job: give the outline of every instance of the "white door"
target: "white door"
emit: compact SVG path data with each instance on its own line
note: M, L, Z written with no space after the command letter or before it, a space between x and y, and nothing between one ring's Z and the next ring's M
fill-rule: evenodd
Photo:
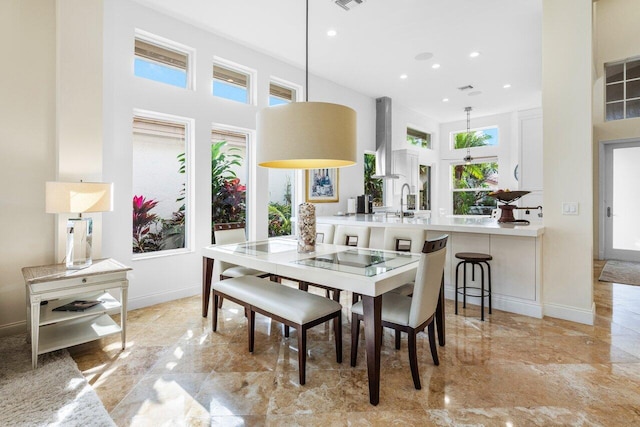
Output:
M605 154L604 175L604 191L602 203L604 218L601 222L604 226L604 259L614 259L630 261L640 261L640 140L630 142L606 144L604 150Z

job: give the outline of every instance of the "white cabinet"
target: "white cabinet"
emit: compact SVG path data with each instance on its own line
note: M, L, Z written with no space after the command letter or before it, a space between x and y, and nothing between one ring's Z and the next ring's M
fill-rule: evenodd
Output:
M519 189L530 191L543 191L543 137L542 114L537 112L526 112L519 115L520 145L520 151L518 171Z
M419 156L418 152L405 149L393 151L392 173L400 176L400 178L394 181L394 195L399 198L401 189L404 183L406 183L410 186L412 194L418 192L420 184L419 175Z
M120 333L123 350L126 342L126 310L128 283L127 271L132 270L112 259L94 260L93 265L81 270L67 270L64 264L22 268L26 286L27 323L32 349L32 367L37 368L37 355L102 338L109 335ZM76 300L101 301L97 305L78 311L59 311L53 310ZM120 301L113 297L107 290L120 289ZM120 313L120 324L116 323L110 315Z

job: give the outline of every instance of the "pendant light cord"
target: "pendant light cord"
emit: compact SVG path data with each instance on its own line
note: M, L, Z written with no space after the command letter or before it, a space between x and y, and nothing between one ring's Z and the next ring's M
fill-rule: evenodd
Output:
M305 58L305 101L308 102L309 98L308 91L309 83L308 85L309 76L308 65L308 61L309 53L308 55L309 47L309 0L306 0L306 35Z
M466 159L471 159L470 152L470 115L471 107L466 107L465 110L467 114L467 129L466 138L467 154Z

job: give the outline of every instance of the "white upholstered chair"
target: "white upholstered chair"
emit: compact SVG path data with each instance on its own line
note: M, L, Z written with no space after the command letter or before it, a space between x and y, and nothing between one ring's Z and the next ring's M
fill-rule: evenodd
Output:
M413 296L411 297L389 292L382 295L382 305L381 316L383 326L408 333L408 346L409 360L415 389L421 389L417 359L417 350L416 335L427 327L432 357L435 365L439 365L436 342L435 323L435 315L439 299L440 291L444 278L444 267L446 255L446 243L449 236L443 236L438 239L425 241L418 267ZM357 348L359 338L360 323L363 319L363 306L361 301L351 306L352 320L351 366L356 366Z
M245 223L220 223L214 225L214 237L216 245L220 245L245 242L246 240ZM220 280L248 275L260 277L270 277L269 273L221 261L219 261L220 271ZM222 307L222 298L219 299L219 307Z
M317 223L316 226L316 243L326 243L331 244L334 240L334 224L329 224Z
M370 232L370 228L366 226L338 225L335 228L334 238L333 242L334 244L351 246L363 248L369 248Z

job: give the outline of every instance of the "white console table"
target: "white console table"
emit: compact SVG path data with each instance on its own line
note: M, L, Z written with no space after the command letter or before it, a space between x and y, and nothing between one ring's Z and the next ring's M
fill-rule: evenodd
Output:
M122 350L126 346L126 314L128 282L126 273L131 269L112 259L95 260L91 266L80 270L67 270L64 264L22 268L26 286L27 326L32 347L32 367L36 369L38 355L102 338L117 333L121 334ZM54 308L70 303L75 300L98 300L102 303L81 311L53 311ZM120 301L113 297L107 290L120 289ZM110 315L120 313L120 326L113 320Z

